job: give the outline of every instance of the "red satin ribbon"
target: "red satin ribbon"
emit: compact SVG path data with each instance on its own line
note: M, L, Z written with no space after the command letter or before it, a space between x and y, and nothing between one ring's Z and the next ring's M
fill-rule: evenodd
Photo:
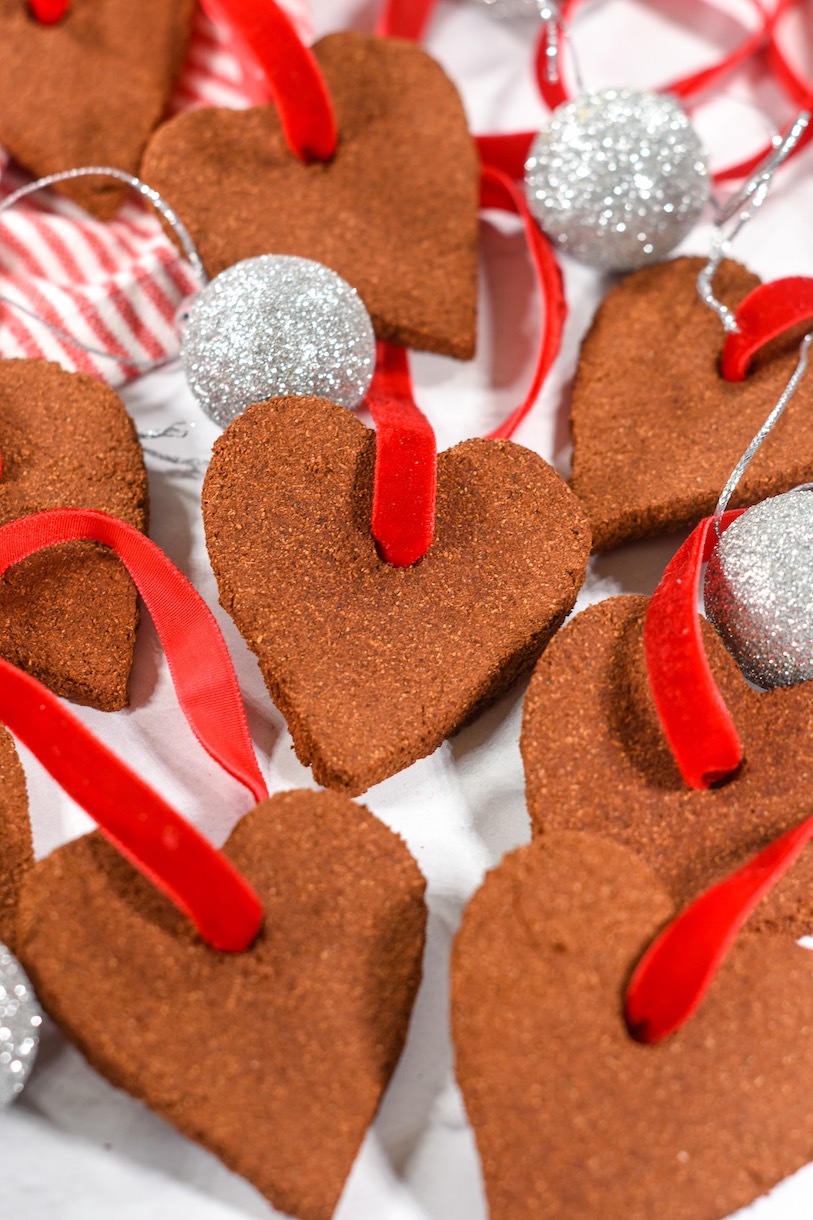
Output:
M735 314L738 331L727 334L722 353L721 369L724 379L731 381L742 381L747 375L753 357L760 348L794 326L813 319L813 277L788 277L759 285L739 305Z
M257 78L257 69L261 73L278 108L284 136L292 153L304 162L329 160L335 152L338 136L331 99L319 65L309 49L302 42L290 17L272 0L201 0L202 5L212 21L229 33L233 50L244 69L244 76L257 100L263 100Z
M798 73L786 56L779 40L779 33L782 17L789 11L798 5L798 0L780 0L775 9L771 25L768 52L768 59L778 78L791 97L803 108L813 104L813 84ZM810 131L804 134L810 139Z
M382 558L393 566L408 567L422 557L430 547L434 532L437 468L437 455L434 431L426 418L414 402L406 349L379 340L375 374L366 400L376 424L376 449L372 519L372 533L378 544Z
M755 908L788 870L813 837L813 818L808 818L771 844L728 878L707 890L678 916L650 946L634 972L627 991L625 1013L629 1029L638 1040L649 1043L659 1042L682 1026L698 1008L737 935Z
M759 25L755 30L748 32L737 47L717 63L660 88L660 92L671 93L685 100L707 90L733 71L768 43L772 33L774 17L760 0L750 0L759 18ZM524 178L524 166L537 131L523 132L479 136L478 140L483 158L487 163L496 165L516 180ZM547 81L546 73L547 27L543 26L540 31L536 53L536 73L542 97L551 109L571 99L561 71L556 82ZM772 144L767 146L743 161L715 172L712 176L715 182L739 179L752 172L771 150ZM567 20L581 0L566 0L561 9L563 19ZM813 137L813 130L809 129L800 140L801 146Z
M686 783L691 788L704 789L732 775L742 761L742 747L734 724L714 679L705 653L697 604L702 564L708 561L718 539L710 516L698 525L667 567L649 603L645 624L645 651L649 682L660 721L671 750ZM725 530L744 510L724 512L721 522L721 532Z
M0 718L19 736L63 787L98 823L102 832L191 919L206 941L219 950L242 951L253 941L261 925L262 909L256 894L227 859L91 734L41 684L2 661L0 665ZM107 514L91 510L61 509L21 518L0 529L0 572L46 547L82 538L111 547L125 563L149 610L165 650L180 706L200 743L215 761L248 788L256 802L268 795L251 742L238 684L226 646L213 616L194 589L157 546L132 527Z
M71 0L29 0L29 6L35 19L44 24L54 24L63 18L70 9Z
M741 43L732 51L715 64L660 87L658 91L671 94L686 99L704 91L716 84L766 44L772 17L762 0L750 0L759 18L758 29L747 31ZM564 76L560 69L556 82L549 81L546 74L547 34L548 26L542 25L536 51L536 72L540 93L551 110L572 98L564 82ZM563 0L560 11L563 22L568 22L581 0Z

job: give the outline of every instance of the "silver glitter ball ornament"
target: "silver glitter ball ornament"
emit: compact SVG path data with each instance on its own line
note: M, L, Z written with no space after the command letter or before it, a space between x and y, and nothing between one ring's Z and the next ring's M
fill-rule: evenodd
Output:
M529 207L541 227L561 249L584 262L605 270L630 270L662 258L679 243L696 222L709 198L710 182L704 151L684 111L672 97L627 89L613 89L583 95L556 108L547 129L536 137L526 164L526 193Z
M293 256L267 255L241 261L218 275L195 298L189 310L180 350L190 387L205 413L224 428L252 403L283 395L319 396L350 408L357 406L369 387L375 363L375 339L369 315L357 292L334 271L312 260Z
M771 498L751 508L730 525L717 544L708 565L705 583L706 613L747 678L763 688L791 685L813 677L813 492L802 490Z
M0 944L0 1108L7 1106L19 1095L23 1088L36 1056L42 1019L31 984L18 961L4 945Z

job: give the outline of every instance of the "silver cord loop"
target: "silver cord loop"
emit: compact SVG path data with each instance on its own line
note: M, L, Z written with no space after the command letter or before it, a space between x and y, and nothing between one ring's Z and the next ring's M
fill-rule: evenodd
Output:
M0 203L0 213L9 209L26 196L52 185L86 176L110 176L127 184L136 191L156 209L177 236L194 271L204 287L209 281L197 250L184 224L175 212L156 190L135 176L113 167L93 166L79 167L45 176L16 190Z
M811 112L801 111L787 133L763 159L743 185L718 212L708 261L697 277L697 290L702 302L716 313L727 333L736 333L738 329L734 313L713 294L713 280L721 262L729 253L731 244L742 228L752 217L765 200L777 170L794 149L810 121Z
M577 57L572 43L569 24L563 20L558 0L537 0L539 14L544 30L546 52L545 59L545 80L551 84L557 84L560 80L560 56L562 35L567 42L570 58L578 92L583 95L586 91Z
M775 406L738 462L727 481L718 501L714 515L714 528L719 538L721 518L737 485L754 456L780 417L797 388L807 368L808 352L813 336L813 332L809 332L800 343L798 362L793 373Z

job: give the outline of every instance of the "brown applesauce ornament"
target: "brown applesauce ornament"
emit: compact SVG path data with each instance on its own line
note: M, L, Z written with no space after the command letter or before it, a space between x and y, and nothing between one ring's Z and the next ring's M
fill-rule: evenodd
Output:
M154 619L184 716L209 757L249 790L256 807L234 828L221 852L32 678L0 660L0 716L62 786L97 822L101 830L66 844L38 863L26 855L8 875L15 902L2 916L43 1006L95 1067L254 1184L277 1207L304 1220L325 1220L333 1213L354 1159L400 1056L420 978L426 916L423 878L402 840L364 809L335 793L296 791L269 797L248 730L240 690L223 637L201 597L156 545L108 513L66 509L25 518L0 529L0 568L13 567L27 555L70 539L84 538L112 548L129 569ZM36 1027L26 981L0 952L0 1101L33 1055ZM26 810L17 800L6 810L20 822Z
M356 288L369 311L378 339L470 359L475 343L478 160L457 89L424 50L403 41L343 32L323 38L311 51L302 44L287 17L272 3L254 8L234 0L209 1L213 18L226 25L247 59L260 63L276 104L236 111L206 108L166 122L147 148L140 173L171 201L193 238L211 275L245 259L271 253L306 257L330 267Z
M635 272L607 294L582 345L571 406L573 441L573 488L585 504L593 526L595 548L603 551L625 541L694 523L713 510L733 466L765 419L765 402L782 398L793 369L791 340L777 342L749 376L745 376L756 349L786 330L789 317L802 320L809 305L801 276L764 284L728 257L733 239L764 200L777 169L805 141L808 117L805 111L718 214L710 256L705 261L684 257ZM806 481L811 471L810 387L804 383L786 419L737 488L737 502L752 503ZM725 333L721 352L719 323Z
M36 177L91 163L109 164L135 174L149 136L162 120L187 52L195 9L193 0L65 0L0 0L0 145ZM122 183L109 180L91 182L67 180L58 188L102 221L112 219L127 193Z

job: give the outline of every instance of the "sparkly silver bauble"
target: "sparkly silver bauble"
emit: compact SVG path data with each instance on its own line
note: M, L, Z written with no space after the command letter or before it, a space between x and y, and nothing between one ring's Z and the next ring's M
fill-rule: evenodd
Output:
M710 196L709 176L704 151L684 111L672 97L627 89L613 89L583 95L556 108L547 129L535 138L526 166L527 203L542 229L564 250L584 262L606 270L629 270L664 257L690 231Z
M20 964L5 946L0 943L0 1108L10 1104L22 1090L36 1056L42 1019L32 987Z
M293 256L267 255L241 261L218 275L195 299L188 312L181 351L189 384L205 413L224 428L252 403L283 395L319 396L351 408L360 402L369 387L375 363L375 339L370 318L357 292L335 272L315 261Z
M771 498L753 507L732 523L718 542L707 569L705 585L706 612L747 678L765 689L795 684L813 677L813 492L802 490Z

